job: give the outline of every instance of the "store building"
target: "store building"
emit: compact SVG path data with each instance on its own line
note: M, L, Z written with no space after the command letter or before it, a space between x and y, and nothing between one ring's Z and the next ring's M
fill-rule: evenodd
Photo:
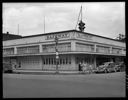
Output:
M58 32L48 33L37 35L25 36L21 38L12 40L9 40L3 41L3 61L11 63L13 66L13 68L16 64L17 68L17 69L28 70L56 70L56 64L55 45L55 36L57 36L59 40L58 43L57 47L59 52L59 59L58 66L59 70L70 70L74 71L78 70L78 66L79 62L86 62L94 67L98 67L101 63L109 61L113 61L115 62L124 60L126 56L126 47L124 42L120 42L116 40L109 38L88 33L75 30L67 30L69 31L64 31Z

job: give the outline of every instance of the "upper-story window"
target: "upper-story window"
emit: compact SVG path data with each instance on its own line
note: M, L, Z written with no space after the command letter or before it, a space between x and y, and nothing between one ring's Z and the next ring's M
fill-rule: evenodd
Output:
M109 47L101 46L97 46L96 52L107 53L111 52L110 51L110 48Z
M17 54L21 54L30 53L39 53L39 46L27 46L23 47L18 47L17 50Z
M126 54L126 49L123 49L122 54Z
M69 43L62 43L64 44L59 44L57 45L58 51L64 51L62 52L66 51L70 51L71 49L71 44ZM52 44L48 45L44 45L42 46L43 52L55 52L55 44Z
M57 48L58 48L59 51L71 51L71 43L66 43L64 44L59 44Z
M76 44L76 50L79 51L89 51L93 52L94 50L94 45L87 44L77 43Z
M117 48L112 48L112 53L117 54L121 54L121 49Z
M14 48L4 48L3 51L4 56L5 55L9 55L14 54Z

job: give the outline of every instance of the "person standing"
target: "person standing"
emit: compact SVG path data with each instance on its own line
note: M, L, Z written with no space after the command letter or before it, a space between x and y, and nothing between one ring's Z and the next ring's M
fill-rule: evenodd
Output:
M94 72L92 71L93 69L91 64L89 64L89 72L90 74Z
M21 68L21 62L19 62L19 68Z
M87 70L87 63L85 61L83 64L83 72L84 74Z
M81 73L82 69L82 63L80 61L78 68L79 66L79 70Z

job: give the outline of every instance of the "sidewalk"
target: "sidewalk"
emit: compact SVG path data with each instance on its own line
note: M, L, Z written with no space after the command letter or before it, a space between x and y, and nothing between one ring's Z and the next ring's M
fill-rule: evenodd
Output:
M55 72L57 71L48 71L34 70L14 70L13 73L21 74L79 74L79 71L60 71L57 73Z

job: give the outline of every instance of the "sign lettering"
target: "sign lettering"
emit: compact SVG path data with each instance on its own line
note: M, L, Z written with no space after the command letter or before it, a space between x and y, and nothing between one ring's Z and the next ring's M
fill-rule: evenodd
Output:
M79 33L77 33L77 38L83 38L81 39L91 40L92 38L92 36L87 34Z
M50 40L55 38L56 35L58 39L59 38L69 38L70 34L68 33L59 33L61 34L57 34L47 35L45 38L45 40Z

